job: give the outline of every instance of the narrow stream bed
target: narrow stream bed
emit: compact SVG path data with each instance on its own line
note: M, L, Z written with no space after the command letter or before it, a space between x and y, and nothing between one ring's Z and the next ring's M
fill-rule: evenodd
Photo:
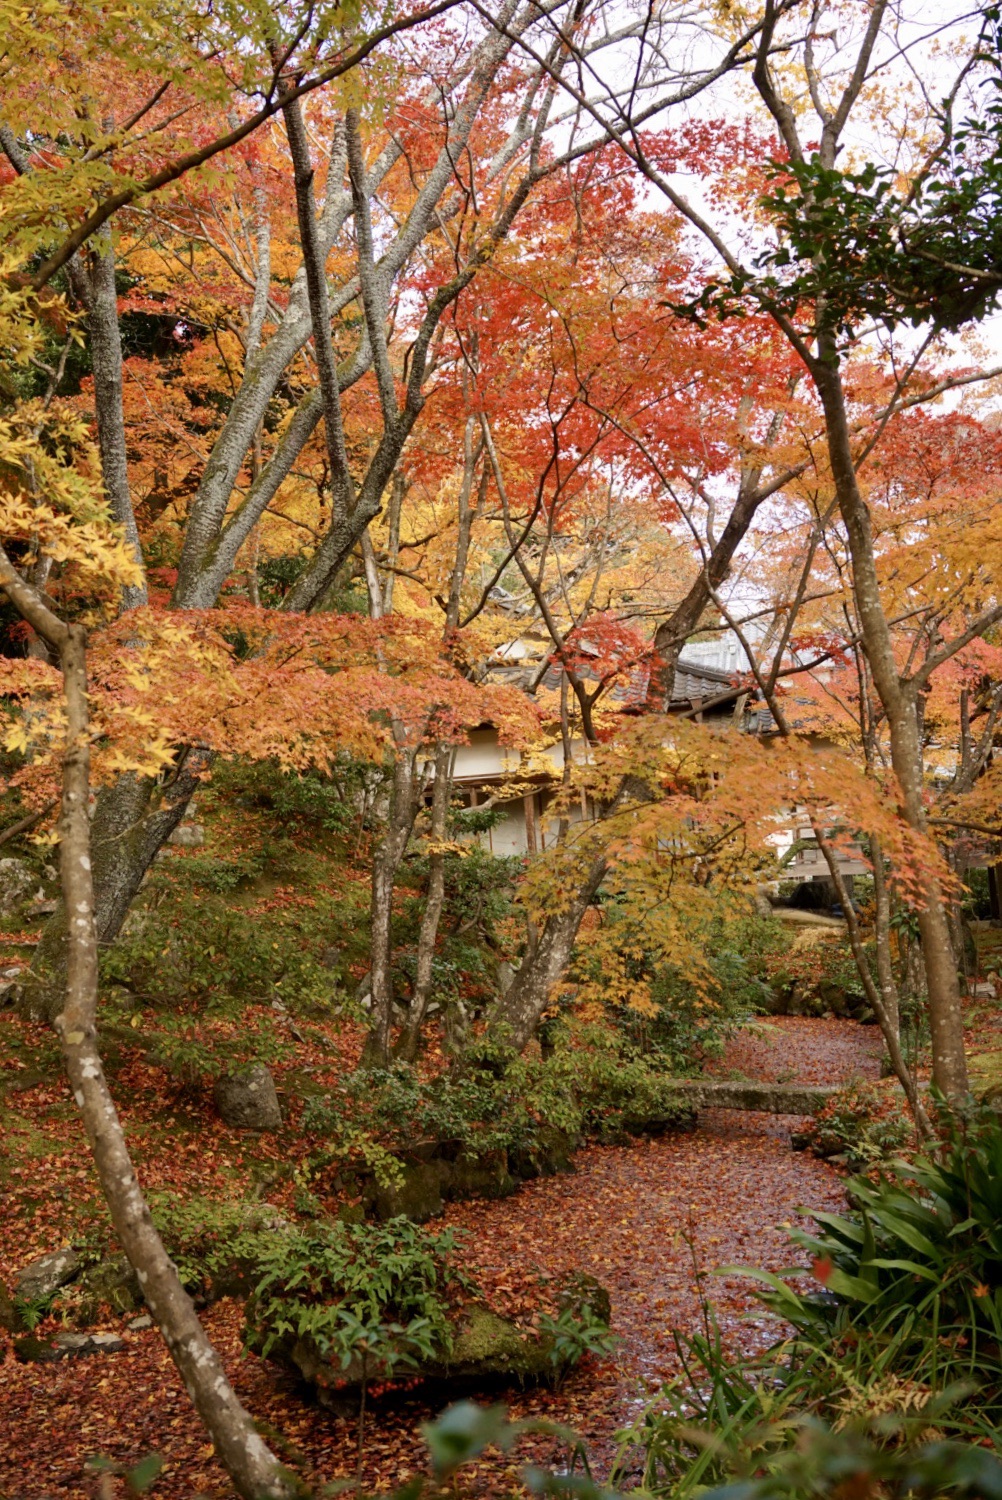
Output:
M621 1341L612 1359L587 1363L568 1378L560 1390L510 1391L481 1400L504 1399L514 1417L539 1416L570 1425L584 1438L595 1473L604 1477L615 1454L614 1436L678 1368L672 1331L695 1331L703 1325L699 1287L712 1302L725 1338L736 1348L750 1349L770 1341L777 1326L761 1313L748 1278L712 1273L730 1265L763 1266L774 1271L798 1262L783 1226L796 1222L799 1208L840 1210L845 1203L842 1179L834 1167L790 1148L790 1132L803 1124L800 1118L708 1109L701 1114L698 1131L626 1147L591 1147L577 1154L575 1173L532 1182L511 1199L452 1205L443 1222L468 1231L470 1257L491 1285L502 1291L533 1275L582 1270L592 1273L611 1292L613 1328ZM878 1075L881 1046L878 1030L848 1021L783 1018L758 1023L734 1038L716 1071L764 1080L828 1084ZM366 1447L369 1484L402 1482L421 1458L416 1426L434 1413L425 1399L376 1403ZM318 1467L327 1480L350 1472L354 1423L317 1415L330 1444ZM489 1461L468 1476L463 1492L486 1496L511 1494L519 1464ZM551 1439L529 1439L519 1448L519 1461L562 1462L566 1451Z

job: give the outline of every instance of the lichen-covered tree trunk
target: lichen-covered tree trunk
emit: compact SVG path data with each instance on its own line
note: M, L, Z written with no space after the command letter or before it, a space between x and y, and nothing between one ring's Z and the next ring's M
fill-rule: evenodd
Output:
M917 694L899 676L889 627L883 608L869 513L857 482L845 398L833 339L823 336L812 372L824 409L829 457L841 516L845 524L853 570L853 591L871 675L886 717L893 767L902 793L901 812L916 832L926 833L921 736L919 730ZM927 990L927 1001L932 1045L934 1081L947 1097L960 1098L969 1091L959 987L946 906L941 885L934 875L920 871L917 881L918 921Z
M128 544L140 569L144 568L142 550L129 487L123 404L123 362L115 277L115 257L110 230L104 229L96 239L91 264L88 316L89 345L94 379L94 397L103 484L114 516L124 530ZM121 605L127 610L147 604L147 590L144 582L123 588Z
M445 893L445 857L441 847L447 833L447 821L452 784L451 769L454 748L448 744L441 744L437 747L434 773L435 777L429 835L431 843L428 886L417 946L414 986L407 1018L397 1049L398 1055L407 1061L413 1061L418 1053L421 1031L431 997L434 971L434 958Z

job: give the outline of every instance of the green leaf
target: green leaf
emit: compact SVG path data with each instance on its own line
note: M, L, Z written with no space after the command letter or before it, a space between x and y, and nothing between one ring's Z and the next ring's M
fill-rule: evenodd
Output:
M161 1471L164 1460L159 1454L151 1453L145 1457L126 1474L126 1483L131 1492L138 1495L145 1493L153 1485Z
M501 1404L484 1409L471 1402L460 1402L448 1408L436 1422L422 1425L422 1433L428 1445L436 1478L440 1479L449 1475L462 1464L477 1456L488 1446L496 1446L506 1451L519 1430L508 1422L506 1408Z

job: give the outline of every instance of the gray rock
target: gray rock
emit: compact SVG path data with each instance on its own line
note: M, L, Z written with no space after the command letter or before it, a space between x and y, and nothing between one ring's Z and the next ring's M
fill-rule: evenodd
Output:
M0 1006L16 1003L18 982L22 972L20 966L12 966L0 970Z
M127 1347L124 1341L116 1335L108 1332L100 1333L90 1335L90 1347L95 1352L111 1353L118 1352Z
M26 909L25 916L35 919L51 915L57 910L58 903L54 900L42 899L35 899Z
M80 1273L82 1266L81 1256L71 1246L38 1258L18 1273L16 1285L16 1295L24 1302L33 1303L41 1301L53 1295L58 1289L72 1281Z
M24 860L9 857L0 859L0 915L7 916L15 912L27 899L37 887L37 878L31 866Z
M116 1335L109 1333L60 1333L55 1335L51 1342L60 1357L70 1357L101 1353L113 1353L122 1351L127 1347L124 1341Z
M205 839L204 827L197 824L182 824L169 835L168 843L176 847L199 847L204 845Z
M129 1331L142 1331L153 1327L153 1321L150 1315L145 1314L131 1320L127 1326Z
M214 1084L214 1098L217 1110L225 1123L233 1128L263 1131L276 1131L282 1126L282 1116L274 1081L269 1070L264 1064L255 1063L232 1074L224 1075Z

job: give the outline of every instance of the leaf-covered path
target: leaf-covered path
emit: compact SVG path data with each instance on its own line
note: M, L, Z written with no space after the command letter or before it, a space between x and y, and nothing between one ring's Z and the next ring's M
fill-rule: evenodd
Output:
M733 1263L780 1268L790 1257L782 1225L795 1219L797 1207L839 1208L844 1197L834 1168L789 1148L790 1118L707 1111L697 1133L624 1148L591 1148L579 1154L575 1174L536 1182L504 1202L455 1205L447 1221L470 1231L470 1252L499 1299L517 1300L528 1277L576 1268L594 1273L610 1290L619 1349L613 1359L583 1365L558 1392L509 1393L506 1399L517 1415L544 1415L577 1427L602 1472L613 1452L613 1434L674 1368L672 1328L692 1329L700 1317L696 1278ZM0 1371L0 1494L7 1500L95 1496L97 1482L81 1466L94 1453L133 1463L150 1450L163 1454L168 1464L152 1494L159 1500L230 1494L155 1330L131 1335L124 1353L53 1365L16 1365L10 1355ZM354 1472L354 1423L308 1404L273 1368L239 1354L240 1308L226 1301L208 1312L207 1321L251 1410L291 1442L289 1453L313 1480L329 1482ZM825 1083L876 1075L879 1035L849 1022L790 1019L761 1024L734 1040L722 1067L753 1077ZM373 1488L397 1484L422 1461L417 1426L437 1409L434 1400L394 1397L376 1401L366 1445L366 1484ZM705 1284L727 1336L747 1347L767 1334L763 1318L744 1319L755 1303L742 1277L711 1277ZM518 1463L488 1462L471 1477L471 1494L501 1496L514 1488ZM529 1443L518 1457L560 1458L550 1439Z

